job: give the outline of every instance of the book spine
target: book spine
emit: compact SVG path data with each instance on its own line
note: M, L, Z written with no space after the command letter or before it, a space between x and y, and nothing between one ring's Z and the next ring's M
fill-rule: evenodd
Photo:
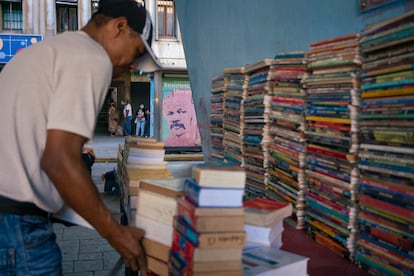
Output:
M312 47L320 46L325 44L334 43L334 42L336 43L352 39L356 39L359 37L358 34L347 34L349 35L345 35L336 37L323 40L314 42L311 42L310 45Z
M398 248L402 248L408 251L413 249L414 245L412 240L398 233L390 231L387 229L383 229L380 225L376 225L365 221L359 220L359 231L363 232L373 237L383 241L386 242L396 245Z
M326 117L318 116L306 116L306 120L310 121L327 122L343 124L351 124L351 119L343 118Z
M172 267L171 268L173 275L188 275L184 272L188 271L189 267L189 265L187 261L176 251L172 251L170 257L170 263Z
M185 197L181 197L178 201L177 214L178 216L182 216L186 217L191 224L192 225L196 222L196 218L195 211L196 206L191 203L192 202L187 201Z
M408 220L409 221L413 221L414 219L414 211L401 207L395 205L390 203L384 202L380 200L375 199L365 195L361 194L357 196L358 201L362 203L363 204L370 206L374 208L379 208L385 212L395 216L404 218Z
M383 242L382 241L377 239L362 232L358 234L359 239L358 240L358 244L367 244L371 245L371 248L377 248L378 251L377 254L381 252L385 253L387 255L394 256L402 260L404 259L410 262L412 267L414 265L414 261L412 260L412 256L411 251L407 251L392 244Z
M173 236L173 241L171 249L173 252L177 252L188 261L191 261L194 255L195 248L196 248L193 243L192 243L183 236L177 231L174 231Z
M184 219L184 218L180 216L176 216L175 219L175 230L195 245L198 246L199 244L198 233L194 230L191 227Z
M245 247L247 235L243 230L238 232L225 232L207 233L200 235L199 240L199 248L241 248Z
M195 205L198 206L200 190L201 190L201 187L197 185L196 181L192 178L189 178L185 180L184 191L185 197Z
M336 158L342 159L346 161L347 157L345 153L341 153L327 148L317 147L319 146L314 146L310 144L310 145L307 146L307 150L310 152L318 153L321 154Z

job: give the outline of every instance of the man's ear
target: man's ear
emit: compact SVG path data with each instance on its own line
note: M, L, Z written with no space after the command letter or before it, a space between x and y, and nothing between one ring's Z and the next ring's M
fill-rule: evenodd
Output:
M115 22L115 25L117 32L116 31L117 36L121 34L121 32L123 32L127 30L128 26L128 22L126 18L124 17L118 17L120 18L116 18L114 24Z

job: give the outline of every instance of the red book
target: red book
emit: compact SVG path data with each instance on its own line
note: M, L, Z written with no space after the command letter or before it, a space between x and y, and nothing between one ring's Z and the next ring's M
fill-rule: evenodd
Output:
M333 43L346 40L350 40L358 38L359 35L355 33L353 34L349 34L341 36L330 38L327 39L314 42L311 42L310 45L311 47L320 46L326 44Z
M379 210L384 213L407 220L412 223L414 222L414 211L389 203L371 197L366 195L361 194L357 196L357 200L364 205Z
M322 154L336 158L347 160L347 154L343 153L344 152L337 151L319 146L310 144L307 146L307 150L310 152L312 152Z
M250 200L244 201L243 204L245 211L245 224L269 227L277 223L281 220L292 215L293 209L291 203L287 202L278 201L262 198L255 198Z
M205 249L199 248L192 243L183 236L178 232L174 230L173 237L173 241L171 249L174 252L176 252L182 256L186 261L189 264L196 262L207 262L230 261L236 261L241 260L242 254L242 248L238 247L234 248L219 248Z

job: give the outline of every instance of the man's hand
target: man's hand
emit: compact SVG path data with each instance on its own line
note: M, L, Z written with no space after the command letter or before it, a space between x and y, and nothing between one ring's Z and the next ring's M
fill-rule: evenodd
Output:
M118 225L117 229L115 229L109 233L109 235L105 237L112 246L119 252L123 259L126 267L130 268L133 272L134 271L140 270L141 275L147 275L147 266L145 253L141 242L144 235L144 231L140 229L126 226Z
M87 153L91 154L95 159L96 157L95 153L92 147L83 147L82 153Z

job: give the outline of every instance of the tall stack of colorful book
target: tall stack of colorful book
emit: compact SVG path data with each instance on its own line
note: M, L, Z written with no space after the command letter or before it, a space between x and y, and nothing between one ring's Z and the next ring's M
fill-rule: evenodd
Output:
M360 210L358 218L359 226L359 232L357 242L356 262L373 274L380 275L414 275L414 121L414 72L413 68L414 60L414 11L391 19L367 26L364 30L360 45L363 54L361 108L360 116L361 140L361 146L359 156L360 180L358 199Z
M264 196L267 187L268 177L267 167L268 165L268 143L271 142L270 131L270 118L271 94L270 69L273 59L264 59L256 63L246 66L246 72L248 76L248 82L246 98L243 104L244 110L243 149L244 147L244 167L246 170L246 198L252 197Z
M224 150L224 159L230 164L243 166L244 164L243 153L244 155L243 144L244 114L243 103L246 96L247 81L246 80L245 67L240 67L236 68L224 68L224 74L226 91L226 95L224 107L224 120L223 124L224 132L223 138Z
M179 199L178 211L174 226L172 251L170 257L171 271L172 275L242 275L242 250L246 243L246 234L244 230L244 212L242 201L245 183L245 171L238 166L225 167L193 166L193 178L186 178L184 190L185 197Z
M296 223L296 228L301 229L304 225L306 184L305 177L305 92L302 86L302 78L306 71L305 56L304 52L277 53L270 69L271 80L272 84L271 123L270 131L273 141L268 144L269 150L269 181L266 196L269 198L291 202L294 210L293 217Z
M211 86L210 109L210 133L212 149L211 154L212 159L219 162L223 162L224 157L223 133L224 134L223 128L224 106L225 97L226 91L224 79L224 75L222 73L221 75L215 76L212 80Z
M341 256L352 259L354 253L357 227L355 194L358 181L357 157L359 144L357 119L360 100L359 72L361 64L359 49L359 34L352 34L316 42L310 44L310 50L307 62L309 73L304 79L306 91L306 138L307 142L306 151L306 179L307 183L306 204L306 227L310 235L319 243Z

